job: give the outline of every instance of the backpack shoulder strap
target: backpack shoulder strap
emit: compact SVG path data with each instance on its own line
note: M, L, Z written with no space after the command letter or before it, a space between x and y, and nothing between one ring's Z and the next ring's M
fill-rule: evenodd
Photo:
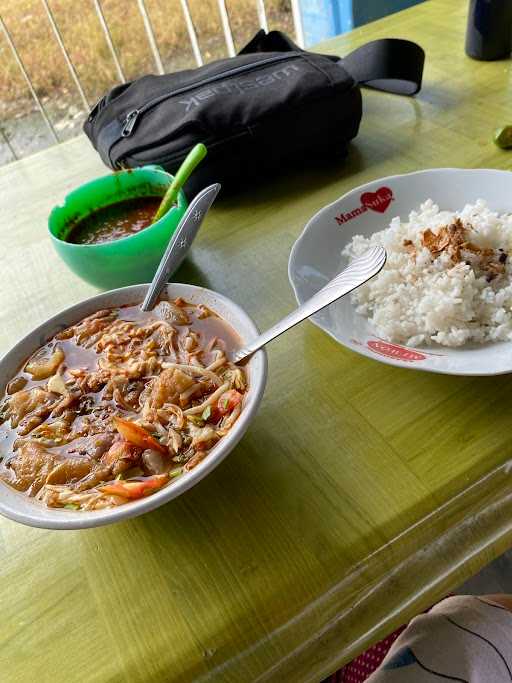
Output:
M341 58L331 55L323 55L328 59L339 62L352 77L361 85L384 91L405 95L414 95L420 90L425 56L423 49L415 43L407 40L397 39L379 39L366 44L350 53L347 57ZM262 28L238 54L273 51L280 52L298 51L303 52L287 35L279 31L271 31L267 34Z
M421 86L425 54L422 48L414 42L400 39L381 39L367 43L340 60L342 65L359 84L375 89L403 95L414 95L420 90Z

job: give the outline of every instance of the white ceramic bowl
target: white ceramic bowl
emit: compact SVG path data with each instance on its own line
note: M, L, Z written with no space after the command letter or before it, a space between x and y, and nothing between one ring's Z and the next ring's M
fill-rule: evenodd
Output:
M293 247L289 261L289 278L299 303L304 302L336 275L347 263L341 256L341 251L356 233L367 236L388 226L394 215L407 220L410 211L430 197L441 209L460 210L466 204L483 198L493 210L500 212L512 212L512 172L488 169L431 169L408 174L382 178L356 188L319 211L308 223ZM366 319L357 315L348 295L313 317L313 322L343 345L363 355L391 365L457 375L492 375L512 372L512 342L502 342L451 348L436 346L414 349L386 342L374 335Z
M104 525L143 514L158 507L183 493L210 473L228 454L242 438L257 410L263 395L267 377L267 359L265 351L258 351L245 366L249 376L249 387L242 412L232 429L210 452L206 458L190 472L184 473L181 477L150 496L139 501L132 501L112 509L84 512L61 509L50 509L0 481L0 513L8 518L31 526L54 529L77 529ZM142 301L149 285L136 285L105 292L64 310L35 329L12 348L0 361L0 390L3 395L5 386L29 356L59 331L100 309ZM245 344L259 333L253 321L240 307L224 296L207 289L185 284L168 284L167 295L172 298L181 297L192 303L203 303L217 313L235 329Z

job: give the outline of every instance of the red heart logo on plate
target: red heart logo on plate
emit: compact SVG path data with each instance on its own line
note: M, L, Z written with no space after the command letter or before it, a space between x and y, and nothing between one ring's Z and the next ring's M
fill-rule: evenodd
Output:
M375 192L366 192L362 194L360 199L363 206L364 206L368 209L381 213L385 212L393 198L393 194L391 189L387 187L381 187Z

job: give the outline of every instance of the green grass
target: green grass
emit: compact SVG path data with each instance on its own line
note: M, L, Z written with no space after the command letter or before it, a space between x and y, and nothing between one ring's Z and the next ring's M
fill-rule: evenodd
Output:
M40 0L0 0L0 12L10 32L39 95L52 101L58 98L81 106L75 87L53 34ZM118 82L114 65L96 14L92 0L50 0L50 5L85 91L87 97L91 104ZM127 81L156 70L144 29L142 19L135 0L102 0L102 5ZM196 66L195 65L179 0L145 0L166 71ZM226 50L216 0L190 0L189 4L197 31L203 58L207 61L225 56ZM32 107L26 85L5 40L0 35L0 104L4 115ZM230 0L228 6L236 46L240 48L259 28L255 0ZM267 14L270 27L293 32L289 0L266 0Z

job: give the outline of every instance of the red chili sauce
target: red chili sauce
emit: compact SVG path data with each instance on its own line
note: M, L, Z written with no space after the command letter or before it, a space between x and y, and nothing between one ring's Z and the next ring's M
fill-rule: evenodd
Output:
M163 198L156 196L144 196L118 202L114 204L101 208L74 224L67 236L66 241L75 244L97 244L112 241L133 235L143 230L149 226Z

